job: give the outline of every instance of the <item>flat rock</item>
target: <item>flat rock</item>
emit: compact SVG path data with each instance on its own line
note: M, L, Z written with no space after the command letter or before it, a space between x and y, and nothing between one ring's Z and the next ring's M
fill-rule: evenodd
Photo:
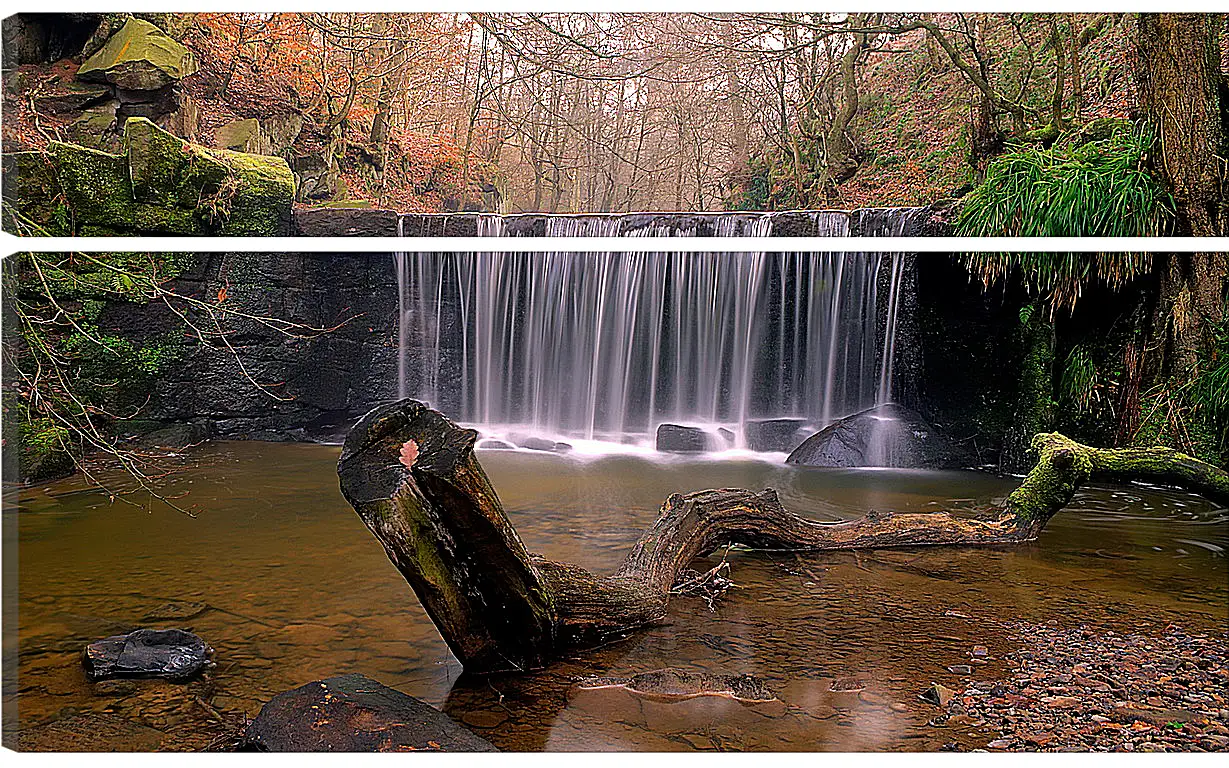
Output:
M316 208L316 209L296 210L293 215L295 234L302 236L320 237L325 236L386 237L398 237L398 215L396 211L383 209Z
M492 438L488 438L481 441L475 446L479 449L492 450L513 450L517 447L512 444L502 440Z
M93 681L117 677L158 677L177 680L188 679L206 667L213 650L200 637L181 629L140 629L125 635L114 635L95 642L86 647L82 658L87 676Z
M276 696L262 707L256 718L248 725L243 738L243 747L249 750L279 752L375 752L430 751L483 752L498 751L492 744L429 705L360 674L349 674L312 682Z

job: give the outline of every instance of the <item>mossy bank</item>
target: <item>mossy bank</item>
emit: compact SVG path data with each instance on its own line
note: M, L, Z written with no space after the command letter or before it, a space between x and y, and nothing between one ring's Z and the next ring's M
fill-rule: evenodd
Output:
M4 228L18 234L74 235L93 236L148 234L196 236L280 236L289 234L295 187L294 176L283 158L208 148L176 137L144 118L132 117L125 124L123 152L115 154L70 143L52 142L46 152L22 152L5 155Z

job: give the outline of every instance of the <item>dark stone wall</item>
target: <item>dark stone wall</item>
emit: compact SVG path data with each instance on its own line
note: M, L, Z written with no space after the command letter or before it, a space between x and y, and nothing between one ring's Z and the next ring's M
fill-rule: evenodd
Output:
M172 423L193 425L192 438L208 437L277 440L330 438L375 404L395 396L397 288L391 253L225 253L196 255L196 264L173 282L175 292L215 301L221 289L227 292L222 305L235 313L286 320L311 327L336 329L326 333L305 335L296 329L289 336L260 321L232 315L217 318L226 332L225 339L210 338L203 342L185 327L186 352L155 385L149 404L133 427L137 431L161 430ZM185 325L166 305L115 304L104 312L104 328L136 339ZM207 314L195 310L190 318L200 329L216 330Z
M920 413L981 464L998 465L1005 435L1012 425L1013 408L1019 394L1024 351L1018 340L1019 312L1026 299L1019 287L986 289L974 282L952 253L929 253L916 256L916 290L911 301L916 302L914 339L904 354L912 358L913 374L905 379L913 384L900 400Z

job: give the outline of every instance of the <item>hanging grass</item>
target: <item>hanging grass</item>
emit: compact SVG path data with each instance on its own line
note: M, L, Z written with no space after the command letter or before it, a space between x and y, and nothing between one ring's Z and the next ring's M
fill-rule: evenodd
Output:
M1173 224L1173 199L1147 168L1146 159L1153 140L1146 128L1117 120L1105 137L1084 142L1081 134L1071 134L1047 148L1031 144L1019 145L988 165L984 180L966 197L955 227L960 236L1035 236L1068 237L1080 236L1133 237L1167 235Z
M1087 285L1098 281L1115 292L1152 269L1152 255L1147 253L974 253L964 255L963 261L971 276L988 288L1017 276L1031 295L1039 297L1050 307L1051 313L1056 310L1071 311Z

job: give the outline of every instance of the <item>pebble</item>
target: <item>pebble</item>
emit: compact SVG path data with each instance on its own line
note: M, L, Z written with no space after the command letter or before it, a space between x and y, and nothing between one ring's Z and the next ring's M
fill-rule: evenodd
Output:
M1174 752L1179 751L1229 751L1229 711L1224 694L1229 668L1224 650L1229 632L1207 635L1187 634L1172 625L1159 637L1136 633L1097 632L1085 627L1064 630L1056 625L1013 621L999 624L1013 635L1020 648L1003 657L1012 670L1006 679L970 681L930 723L936 727L985 723L989 750ZM977 645L971 655L985 648Z

